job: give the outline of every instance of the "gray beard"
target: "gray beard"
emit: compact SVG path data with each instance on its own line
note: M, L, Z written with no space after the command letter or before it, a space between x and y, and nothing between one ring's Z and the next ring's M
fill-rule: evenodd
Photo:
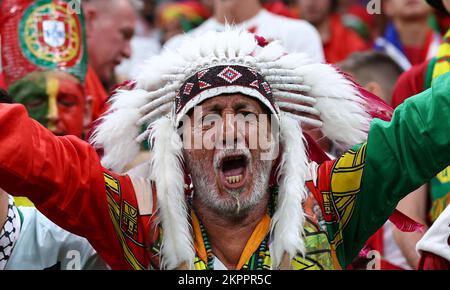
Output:
M264 200L268 193L270 173L272 168L272 161L258 160L253 161L255 167L253 171L251 159L246 170L250 170L249 176L253 176L253 186L248 197L241 197L243 189L224 189L233 199L224 199L219 193L216 183L216 171L212 174L204 169L209 167L205 159L197 160L191 160L189 156L185 156L186 164L190 171L194 188L194 200L197 199L202 206L206 206L219 215L232 219L240 219L244 217L257 205Z

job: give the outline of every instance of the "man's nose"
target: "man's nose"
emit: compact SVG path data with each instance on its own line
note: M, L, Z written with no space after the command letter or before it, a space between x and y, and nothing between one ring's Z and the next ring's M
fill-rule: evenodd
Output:
M236 118L234 114L227 114L223 117L222 126L222 143L225 147L226 148L234 148L238 145L237 144L241 142L243 138L241 135Z

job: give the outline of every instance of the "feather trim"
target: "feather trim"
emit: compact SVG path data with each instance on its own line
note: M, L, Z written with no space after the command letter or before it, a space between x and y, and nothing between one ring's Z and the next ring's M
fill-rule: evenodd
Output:
M180 137L175 130L172 121L168 118L164 117L152 124L150 140L154 140L153 149L153 155L151 161L151 179L155 181L157 193L158 217L163 229L163 235L161 247L161 268L174 269L184 263L193 269L193 263L195 258L195 254L188 211L184 191L184 173L182 167L182 142Z
M278 269L286 252L290 260L298 253L304 253L305 247L303 237L303 228L305 219L303 207L303 201L307 198L307 193L305 187L308 160L301 129L298 122L282 113L281 115L280 130L281 143L283 147L283 153L278 173L279 187L279 192L277 206L276 210L272 219L271 231L272 241L271 249L273 268Z
M91 144L98 149L103 149L104 154L101 160L102 165L106 168L110 169L118 173L123 173L125 166L135 158L138 153L141 145L134 140L139 134L139 128L135 123L142 117L138 109L145 104L148 92L144 90L134 90L130 91L120 90L112 97L112 103L111 107L105 115L100 120L100 124L98 125L90 139Z
M366 102L352 82L347 79L332 66L324 64L310 64L294 69L304 78L304 84L312 87L308 95L316 98L317 102L314 107L321 113L320 117L323 122L322 131L331 141L345 146L348 148L356 144L362 143L367 139L367 135L370 125L371 119L365 108Z

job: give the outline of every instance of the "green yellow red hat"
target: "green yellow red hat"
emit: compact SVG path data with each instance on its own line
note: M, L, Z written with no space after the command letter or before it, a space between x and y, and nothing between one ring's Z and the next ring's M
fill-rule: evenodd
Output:
M7 86L35 71L46 71L55 70L64 71L73 75L83 82L85 77L87 66L87 52L85 44L85 38L84 17L81 9L74 9L74 0L2 0L0 6L0 23L2 68Z

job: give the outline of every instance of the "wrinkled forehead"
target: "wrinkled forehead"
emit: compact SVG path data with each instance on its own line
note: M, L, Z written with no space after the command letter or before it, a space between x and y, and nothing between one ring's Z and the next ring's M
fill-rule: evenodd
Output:
M269 114L270 109L266 107L263 103L254 97L239 93L231 93L229 94L222 94L218 96L205 100L197 106L200 106L204 111L209 112L219 112L225 109L229 109L232 113L244 108L254 113L261 114ZM193 110L190 110L188 115L192 114Z

